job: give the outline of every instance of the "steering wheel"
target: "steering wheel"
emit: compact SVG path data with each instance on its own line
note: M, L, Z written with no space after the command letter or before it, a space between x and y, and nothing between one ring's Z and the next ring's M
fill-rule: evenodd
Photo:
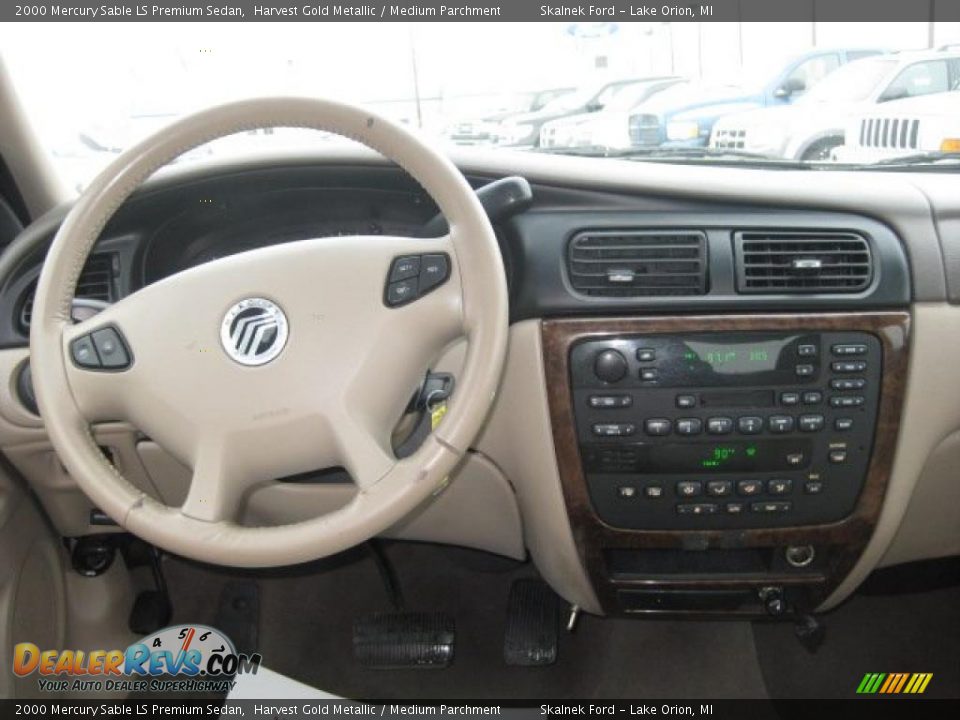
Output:
M123 153L92 182L62 224L47 255L36 291L30 341L33 383L50 440L64 466L92 501L129 532L173 553L217 564L246 567L293 564L331 555L371 538L402 519L438 491L479 432L495 396L504 363L507 337L507 293L501 257L492 227L468 182L448 159L410 131L367 110L331 101L302 98L266 98L226 104L182 119ZM273 126L318 129L354 139L391 159L422 185L448 220L449 234L439 239L374 236L332 237L292 242L245 252L188 269L139 290L78 325L71 322L71 301L84 263L109 218L148 176L187 150L231 133ZM359 488L350 503L331 513L288 525L251 527L238 523L244 498L253 488L283 477L327 467L345 467ZM128 421L192 469L191 485L181 508L167 506L134 487L104 456L90 433L94 422ZM468 347L455 394L440 425L412 455L399 461L390 448L391 433L430 365L447 345L465 337Z

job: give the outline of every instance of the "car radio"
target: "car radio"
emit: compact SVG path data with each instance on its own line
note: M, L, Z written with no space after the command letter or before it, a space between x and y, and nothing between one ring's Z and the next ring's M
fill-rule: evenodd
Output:
M881 371L881 343L874 335L862 332L725 332L672 335L625 336L581 341L571 348L570 362L578 444L591 502L598 517L610 526L628 529L713 529L799 526L837 521L851 514L864 483L870 459L878 408Z

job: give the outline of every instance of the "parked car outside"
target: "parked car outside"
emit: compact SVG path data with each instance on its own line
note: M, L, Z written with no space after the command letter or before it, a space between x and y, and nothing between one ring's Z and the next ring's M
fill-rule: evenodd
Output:
M833 159L840 162L860 164L876 162L923 153L956 153L960 158L960 89L955 91L899 100L853 115L847 123L844 145L834 150Z
M853 115L866 112L879 103L945 92L960 86L960 53L930 52L904 53L868 58L842 68L792 106L759 110L727 116L716 123L711 139L711 147L758 153L775 157L811 161L830 160L833 149L844 144L845 128Z
M631 115L630 122L631 145L635 147L702 147L708 144L713 126L719 117L741 111L789 104L814 87L832 72L852 61L885 52L878 49L820 49L794 56L771 72L763 68L754 78L724 83L698 83L680 88L674 88L658 95Z
M539 147L540 131L544 124L561 118L600 111L610 103L616 95L630 87L640 84L647 84L653 81L670 79L674 76L656 76L651 77L613 80L587 86L573 93L560 97L543 107L540 111L515 116L503 122L498 130L497 141L499 145L515 147Z
M511 98L511 102L519 104L507 109L499 109L482 117L466 118L452 123L445 128L444 135L456 144L467 145L483 144L492 142L501 123L513 116L539 111L552 101L574 92L576 87L563 87L536 91Z
M545 123L540 132L540 148L566 148L589 147L609 149L622 149L630 146L629 122L630 111L665 89L685 83L681 77L671 77L629 86L616 95L603 110L593 113L584 113L562 118Z

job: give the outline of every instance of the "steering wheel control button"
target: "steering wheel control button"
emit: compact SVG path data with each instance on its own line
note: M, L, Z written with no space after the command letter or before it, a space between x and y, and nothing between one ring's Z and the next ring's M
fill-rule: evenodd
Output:
M388 307L400 307L422 297L446 281L450 274L450 261L446 254L427 254L402 256L393 259L387 277L384 301Z
M106 327L92 333L91 337L103 368L115 370L129 367L130 359L119 333L114 327Z
M417 277L420 271L421 260L419 256L397 257L392 263L389 278L390 283Z
M71 354L75 364L81 367L91 369L97 369L101 368L101 364L93 343L91 336L85 335L75 339L71 343Z
M440 285L449 277L450 268L447 256L442 254L435 254L433 255L424 255L421 260L419 275L420 293L423 294Z
M414 278L391 283L388 287L387 294L387 304L393 307L399 306L407 303L417 298L418 294L418 280Z
M597 356L594 365L594 371L596 376L601 380L608 383L615 383L621 380L626 376L628 369L627 362L623 355L616 350L610 349L600 352Z
M221 324L221 343L228 356L240 364L250 366L258 366L268 363L279 355L286 343L289 331L287 319L280 307L271 301L263 298L247 298L233 305L227 312Z

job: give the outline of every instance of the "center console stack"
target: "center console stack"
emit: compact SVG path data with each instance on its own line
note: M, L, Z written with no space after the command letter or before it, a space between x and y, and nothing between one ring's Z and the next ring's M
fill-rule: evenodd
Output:
M547 320L543 323L544 351L552 419L565 500L582 557L605 611L615 613L745 613L811 612L835 588L859 557L877 520L890 469L904 382L909 315L899 312Z

